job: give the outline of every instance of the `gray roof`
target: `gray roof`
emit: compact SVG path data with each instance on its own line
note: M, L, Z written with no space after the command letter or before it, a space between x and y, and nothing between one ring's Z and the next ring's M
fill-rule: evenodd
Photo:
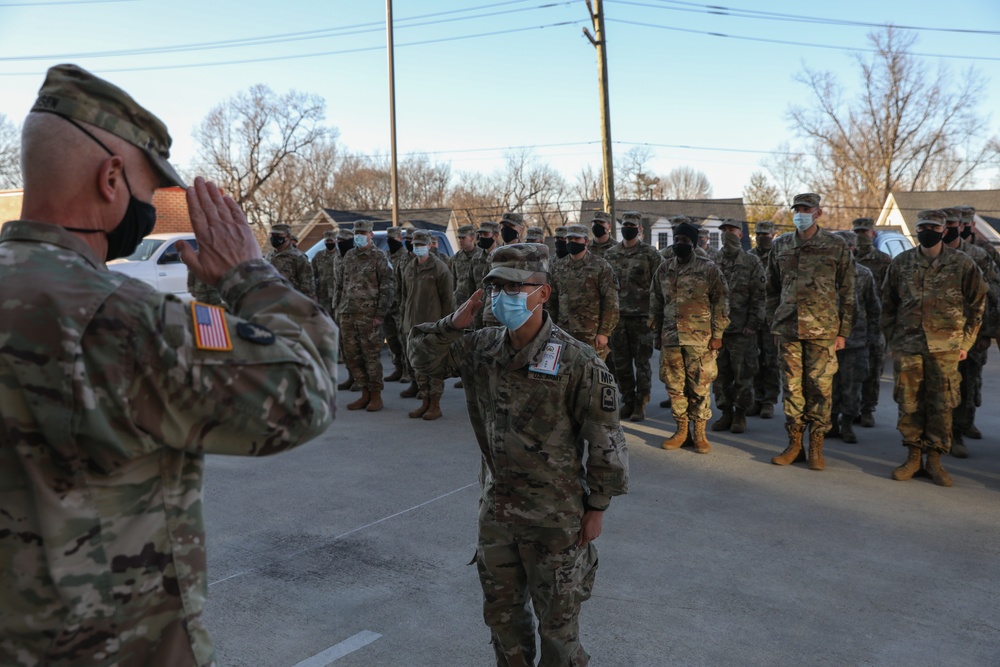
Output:
M972 206L976 208L976 215L1000 233L1000 190L967 190L958 191L893 192L892 196L911 234L915 234L915 226L918 212L922 210L958 206Z
M623 211L638 211L646 218L657 218L678 215L686 215L698 221L709 218L731 218L744 222L746 214L742 198L729 198L727 199L678 200L615 200L616 213L619 218ZM580 221L584 223L589 222L593 213L598 210L603 210L603 203L599 201L583 201L581 205Z

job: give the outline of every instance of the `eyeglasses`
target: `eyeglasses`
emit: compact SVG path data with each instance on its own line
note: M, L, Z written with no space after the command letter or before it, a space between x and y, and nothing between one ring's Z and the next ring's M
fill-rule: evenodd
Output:
M492 284L485 287L486 291L491 297L500 295L501 290L508 295L515 295L521 292L521 288L525 286L540 287L542 284L534 283L511 282L502 285Z

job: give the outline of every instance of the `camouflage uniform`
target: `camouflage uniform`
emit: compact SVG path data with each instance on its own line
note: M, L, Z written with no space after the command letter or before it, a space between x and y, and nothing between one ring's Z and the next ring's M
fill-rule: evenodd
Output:
M687 216L679 215L681 216L672 216L669 220L674 232L681 223L693 224L692 219ZM675 256L672 244L659 250L661 257L665 260L669 260ZM696 244L694 253L698 256L711 259L708 252Z
M454 290L451 274L447 266L431 253L423 263L416 256L412 261L408 262L400 286L400 300L403 312L403 331L408 332L416 325L428 322L435 322L456 309L453 298ZM418 389L428 400L433 401L442 395L444 387L443 377L430 375L415 371L414 379ZM426 233L417 232L415 241L426 239ZM408 347L413 343L408 339Z
M316 297L313 269L306 255L299 251L294 245L290 244L285 250L281 251L274 249L264 258L271 263L290 283L293 287L312 299ZM272 227L272 231L284 231L290 234L288 225L278 224Z
M464 304L479 287L474 281L472 269L472 261L478 249L474 249L468 252L459 248L453 257L450 266L454 287L453 299L456 307ZM457 233L458 238L475 235L475 231L472 225L460 226Z
M499 237L499 224L490 220L480 224L479 232L491 232L496 240L492 249L488 251L478 247L474 252L470 265L473 283L477 289L483 286L482 282L491 269L490 258L490 252L502 246ZM482 308L476 313L474 327L478 329L488 326L495 326L500 323L492 316L490 299L485 298ZM489 311L489 317L485 314Z
M569 259L569 255L565 254L561 257L558 256L558 247L560 240L565 247L566 239L567 226L561 226L556 229L555 235L557 248L557 255L549 260L549 281L550 285L554 285L557 281L562 268ZM550 294L550 299L544 304L544 309L552 316L553 320L557 319L559 311L558 304L558 294L554 291Z
M312 261L312 268L316 286L315 293L317 302L326 312L331 312L335 277L334 270L335 261L339 256L339 252L336 247L337 231L327 230L324 234L324 242L327 246L324 250L318 251Z
M615 359L616 377L626 405L648 402L652 381L650 361L653 351L653 332L648 328L650 295L650 286L657 270L663 261L656 249L639 239L633 247L626 247L623 241L608 251L605 257L618 279L620 290L618 297L620 319L611 338L611 345Z
M212 305L216 305L226 307L217 289L197 278L193 273L189 271L187 281L187 289L195 301Z
M386 253L370 242L366 247L356 247L348 251L342 259L337 293L338 313L344 344L345 361L353 377L370 392L381 392L384 386L381 361L382 335L381 326L375 326L372 321L377 318L384 321L395 297L395 283ZM360 221L355 223L355 231L370 231L372 222Z
M609 232L607 240L598 243L596 235L593 238L589 247L590 253L599 258L604 258L606 252L616 245L615 241L612 237ZM613 222L610 214L603 211L596 211L591 218L592 227L594 222L602 222L609 223Z
M878 403L881 385L881 378L885 363L886 343L880 332L877 340L868 346L868 361L869 373L862 385L861 403L862 425L873 422L871 416L875 411ZM891 256L877 249L870 238L859 234L854 254L856 261L870 270L873 275L876 289L880 293L888 267L892 260ZM867 218L858 218L853 223L853 231L875 229L874 220Z
M607 510L612 496L627 493L628 452L618 420L617 392L613 378L593 350L554 326L546 312L539 332L529 346L515 351L504 327L492 327L470 332L453 329L450 315L436 323L419 325L412 331L411 361L417 371L445 377L459 374L466 388L469 415L483 458L486 473L481 497L476 561L484 596L484 619L489 627L498 665L535 665L536 640L530 604L538 614L542 665L587 665L589 657L579 642L580 604L590 597L598 563L596 545L576 546L585 510ZM522 246L497 251L498 270L545 271L545 252L538 256L518 254ZM540 363L549 344L562 346L555 376L529 370L530 365Z
M761 322L757 336L758 352L758 371L754 379L754 392L755 404L753 408L753 415L760 414L757 402L764 411L762 416L767 417L772 414L773 407L777 402L780 390L781 378L777 344L770 330L770 324L765 315L765 319ZM766 277L767 268L772 246L763 247L757 244L749 252L759 258ZM773 222L761 221L755 224L755 233L769 233L773 235L775 230Z
M385 381L400 381L407 369L407 364L405 352L406 328L402 326L401 300L402 286L401 270L396 270L408 261L410 254L403 244L402 228L396 227L390 227L387 231L387 239L401 244L396 250L389 248L387 255L393 274L396 286L396 296L383 323L383 332L394 368L393 373L385 377Z

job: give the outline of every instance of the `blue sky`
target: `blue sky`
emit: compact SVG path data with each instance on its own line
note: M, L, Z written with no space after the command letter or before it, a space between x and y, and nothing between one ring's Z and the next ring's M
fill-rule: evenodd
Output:
M48 66L72 61L119 84L166 122L175 140L174 161L188 167L197 152L191 131L214 105L256 83L266 83L279 92L293 89L319 94L327 100L327 121L340 130L340 144L355 152L388 151L389 133L384 1L378 0L244 0L176 1L167 6L147 0L103 2L0 0L0 112L19 121L31 104ZM717 196L737 196L767 153L783 141L796 142L786 116L790 103L808 103L808 91L793 78L804 67L832 71L851 89L857 82L856 50L867 47L868 27L748 18L705 13L705 3L670 0L605 0L615 151L623 151L635 143L650 143L657 173L685 164L707 173ZM573 179L583 165L600 165L600 132L595 51L580 31L588 22L585 1L395 0L398 147L401 153L428 152L459 170L491 171L501 163L503 152L504 147L535 146L535 154ZM712 0L731 8L873 23L1000 31L1000 4L994 0L958 0L948 3L858 0L783 2L760 0ZM989 80L980 108L987 115L1000 101L1000 35L920 31L916 52L996 59L980 60L926 58L929 67L945 66L955 75L972 65ZM209 50L188 48L192 44L293 34L298 40ZM138 54L134 50L171 46L186 47L175 52ZM988 133L1000 134L1000 116L990 115ZM87 54L133 50L130 54L101 57ZM988 186L996 174L983 173L980 185ZM800 43L796 45L746 40L737 37Z

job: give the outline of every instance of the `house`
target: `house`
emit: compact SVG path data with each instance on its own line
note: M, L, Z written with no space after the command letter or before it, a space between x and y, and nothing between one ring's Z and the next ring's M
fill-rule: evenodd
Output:
M719 221L724 218L730 218L744 222L744 235L743 244L746 249L750 247L750 235L747 224L743 198L683 200L617 200L615 204L616 214L619 218L623 211L638 211L642 216L643 239L660 250L673 243L672 233L669 218L678 215L686 215L709 230L709 244L714 250L721 247L721 233L718 228ZM580 222L588 226L594 212L603 210L603 203L599 201L585 201L581 203Z
M916 222L919 211L929 209L937 209L956 206L972 206L976 208L976 231L994 245L1000 245L1000 190L970 190L966 191L895 192L890 193L876 221L876 229L896 227L916 245Z
M292 231L300 239L299 246L303 252L322 240L323 232L329 230L338 230L341 226L351 229L357 220L371 220L375 231L384 230L392 226L392 210L349 211L321 208L305 218L302 225L292 225ZM444 232L448 238L453 250L458 248L456 233L457 229L457 220L451 208L432 208L430 209L403 209L399 211L400 226L409 228L433 230Z

